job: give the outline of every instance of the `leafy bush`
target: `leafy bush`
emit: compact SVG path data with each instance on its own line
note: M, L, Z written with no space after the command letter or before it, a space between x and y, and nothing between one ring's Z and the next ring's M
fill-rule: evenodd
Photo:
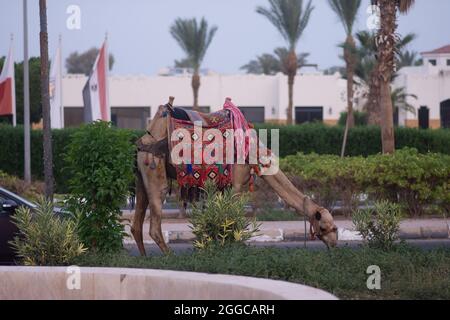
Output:
M197 239L194 243L194 246L199 249L203 249L217 246L221 247L236 243L242 243L252 237L255 233L259 231L259 226L245 217L245 205L248 199L247 195L233 194L232 189L227 189L222 192L218 191L213 183L208 183L206 187L201 201L192 205L192 215L190 221L192 225L192 230Z
M27 199L34 201L38 200L40 196L44 193L44 186L42 182L35 182L28 184L24 181L15 176L12 176L0 171L0 186L5 188L10 191L15 193Z
M287 157L280 162L281 169L291 176L295 184L302 190L316 199L325 206L332 208L338 200L342 200L344 212L351 212L358 206L360 195L369 195L369 199L374 201L384 199L399 203L407 210L408 214L415 216L430 212L433 206L438 206L441 212L450 208L450 156L438 154L421 154L415 149L406 148L398 151L393 155L376 155L365 158L361 157L348 157L343 159L337 156L312 154L308 155L300 154Z
M321 124L308 124L293 126L281 126L264 124L255 126L258 129L280 129L279 133L280 145L280 156L283 157L301 152L306 154L310 153L340 155L344 131L344 127L340 126L329 126ZM401 149L408 147L417 149L421 153L426 153L430 152L437 153L450 154L450 130L443 129L433 130L422 130L411 128L395 127L396 148ZM366 156L378 154L382 151L381 144L381 135L379 127L369 126L360 126L349 130L347 146L347 155L352 156Z
M368 123L368 114L365 112L358 111L354 111L354 115L355 125L358 126L366 126ZM346 124L347 116L347 112L341 112L340 117L338 121L338 125L343 126L347 125Z
M450 191L450 156L435 154L421 154L415 149L406 148L391 155L378 155L367 158L365 168L361 173L361 179L366 181L367 191L372 195L374 199L387 199L393 202L399 202L406 208L411 215L415 216L422 215L425 211L426 206L435 203L443 203L449 200L446 196Z
M298 154L295 156L289 156L282 160L280 164L282 170L293 177L294 184L305 193L307 193L323 205L329 208L333 208L338 200L342 200L345 212L350 212L358 205L359 195L363 189L363 182L358 178L365 169L365 159L361 157L356 157L341 159L339 156L310 154L311 155Z
M387 201L375 202L374 209L358 210L353 214L353 222L357 230L362 235L363 239L367 241L370 246L382 249L383 250L391 250L393 247L396 240L398 240L398 233L401 216L401 208L398 204L394 204Z
M337 126L332 127L319 124L309 124L298 126L280 126L264 124L255 127L269 129L280 128L280 156L283 157L301 152L306 154L310 153L340 155L344 128ZM422 130L407 128L395 128L396 148L412 147L425 154L429 152L446 154L450 154L450 130L441 129L437 130ZM15 176L22 177L23 173L23 127L19 126L15 127L0 124L0 144L5 152L0 152L0 170ZM376 127L364 126L350 129L347 146L347 155L352 156L367 156L381 153L381 139L380 129ZM56 193L68 193L66 181L70 178L70 172L62 169L66 166L64 162L64 155L74 133L78 132L80 128L68 128L64 129L56 129L52 132L54 156L54 169L56 188ZM32 148L31 159L31 166L33 177L38 180L43 180L42 130L31 130L31 144ZM141 130L125 130L129 133L132 143L145 133Z
M121 248L124 234L124 226L120 222L120 207L126 200L130 184L134 177L133 173L135 148L130 142L130 135L127 131L115 129L105 122L96 122L84 126L73 135L65 158L71 178L68 182L70 194L67 200L69 210L77 215L78 223L78 232L83 242L90 248L94 248L103 251L113 251Z
M68 265L73 263L74 259L84 253L86 249L80 241L76 231L76 223L70 219L64 219L56 216L53 211L53 207L52 203L42 198L38 201L38 207L31 212L29 208L24 207L20 207L12 217L14 224L18 227L19 233L10 244L25 265L40 266L47 266Z

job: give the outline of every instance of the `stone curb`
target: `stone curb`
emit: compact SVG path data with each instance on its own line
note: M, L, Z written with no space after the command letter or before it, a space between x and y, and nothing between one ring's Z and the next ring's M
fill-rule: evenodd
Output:
M436 226L404 227L399 229L399 238L405 240L450 239L449 225L446 222ZM248 242L282 242L305 241L305 235L304 230L292 229L267 229L262 231L256 236L249 240ZM190 231L165 231L163 233L166 243L186 243L193 242L195 238L194 234ZM358 241L362 240L358 232L351 229L339 228L339 240L344 241ZM128 238L124 243L134 243L133 238ZM147 244L153 243L152 239L143 241ZM306 238L309 239L308 228Z

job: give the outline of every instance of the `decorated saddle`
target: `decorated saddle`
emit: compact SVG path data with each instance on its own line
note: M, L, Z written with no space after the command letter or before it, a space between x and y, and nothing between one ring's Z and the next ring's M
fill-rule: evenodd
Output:
M181 198L185 201L196 201L204 188L206 182L210 180L214 182L220 191L231 186L232 182L232 164L226 164L226 139L230 132L226 130L234 129L231 119L229 110L221 110L215 113L207 114L175 108L173 114L169 119L169 148L171 155L171 164L176 168L176 177L180 190ZM208 129L216 129L214 134L212 133L208 134ZM217 158L221 158L223 161L213 161ZM220 144L224 148L216 148ZM221 152L221 157L219 155L215 152Z

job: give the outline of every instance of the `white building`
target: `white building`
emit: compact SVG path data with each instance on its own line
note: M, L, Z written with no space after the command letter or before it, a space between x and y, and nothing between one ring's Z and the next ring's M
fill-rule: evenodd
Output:
M281 73L273 76L261 75L220 75L205 71L201 78L199 97L202 112L212 112L221 109L226 97L232 97L234 103L240 107L246 117L254 123L268 122L277 123L286 123L288 99L287 77ZM109 91L112 120L117 126L127 128L144 128L147 122L153 115L159 105L164 104L171 95L176 96L175 105L188 108L192 105L193 99L190 73L178 72L174 75L167 70L156 76L110 76L109 81ZM398 117L398 124L403 126L429 128L450 127L450 45L433 51L422 53L424 65L417 67L408 67L401 69L393 87L404 87L406 93L416 95L418 99L408 98L408 102L416 109L416 115L400 111ZM339 74L328 75L315 71L298 74L295 81L293 117L297 123L312 121L320 121L330 125L336 124L342 112L346 111L346 80L342 79ZM82 90L87 80L84 75L66 75L63 80L63 109L64 127L76 126L83 122L83 107ZM57 120L52 119L52 126L56 127L60 125Z
M394 87L404 87L406 93L416 95L417 99L410 97L407 102L416 109L416 115L404 112L400 112L399 117L399 124L410 127L433 128L450 128L450 45L428 52L422 53L424 63L423 66L411 67L406 67L399 70L399 75L395 80Z
M212 112L221 109L226 97L232 97L233 101L238 105L249 120L255 123L267 122L280 123L286 123L286 111L288 103L288 97L287 76L280 74L274 76L258 75L225 75L209 74L201 77L201 85L199 95L199 102L203 112ZM175 105L182 107L192 106L193 96L191 85L191 78L188 73L174 76L110 76L109 81L109 91L112 121L120 127L135 128L144 128L147 119L151 118L159 105L166 103L168 97L172 95L176 98ZM294 95L295 106L293 114L298 123L317 120L330 124L336 124L341 113L346 107L346 81L340 78L339 74L329 75L315 72L298 75L295 82ZM63 78L64 127L77 126L83 121L83 108L82 89L88 79L85 75L68 75ZM55 121L52 125L57 126Z

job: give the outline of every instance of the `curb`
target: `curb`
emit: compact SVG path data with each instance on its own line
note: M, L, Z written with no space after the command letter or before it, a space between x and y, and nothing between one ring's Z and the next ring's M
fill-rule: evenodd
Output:
M432 226L412 227L400 228L399 233L399 238L402 240L420 240L443 239L450 239L450 234L449 225L447 223L437 226ZM265 230L246 242L286 242L305 241L305 235L304 230L290 229L267 229ZM166 243L192 243L195 239L194 234L190 231L164 231L163 233L164 239ZM340 241L361 241L362 239L358 232L351 229L339 228L338 231L338 237ZM135 242L131 237L123 242L129 244ZM153 240L145 239L144 244L150 244L154 243ZM309 240L309 232L306 235L306 240Z

